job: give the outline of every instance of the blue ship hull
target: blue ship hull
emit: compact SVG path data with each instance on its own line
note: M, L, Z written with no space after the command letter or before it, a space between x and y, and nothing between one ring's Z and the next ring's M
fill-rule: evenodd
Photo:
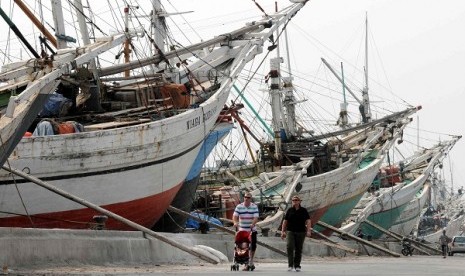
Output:
M202 168L206 159L217 144L229 133L233 126L233 123L224 123L214 128L212 132L206 138L188 174L184 183L176 195L171 204L171 206L182 210L189 213L196 196L196 191L198 187ZM158 221L152 229L155 231L170 232L183 232L187 218L181 215L168 211Z

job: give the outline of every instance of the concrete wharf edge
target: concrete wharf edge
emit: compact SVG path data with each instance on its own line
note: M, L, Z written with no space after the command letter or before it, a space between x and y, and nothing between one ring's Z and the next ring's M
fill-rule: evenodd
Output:
M0 229L0 265L19 268L24 267L48 265L52 266L63 265L103 265L116 264L121 265L154 264L194 264L205 263L202 260L161 241L137 231L78 230L58 229L1 228ZM159 233L168 238L173 239L187 246L206 245L220 251L228 257L229 261L233 260L234 241L232 235L212 231L205 235L197 232L189 233ZM341 257L353 255L337 248L331 248L321 243L306 241L303 252L304 256L337 256ZM358 244L352 241L342 241L343 245L356 249L363 255L369 255L386 256L381 252ZM261 259L286 259L281 255L258 245L256 253L257 263ZM285 251L285 242L278 237L263 237L259 236L258 239L263 242ZM393 251L400 252L400 244L396 242L376 242L381 246L388 248Z

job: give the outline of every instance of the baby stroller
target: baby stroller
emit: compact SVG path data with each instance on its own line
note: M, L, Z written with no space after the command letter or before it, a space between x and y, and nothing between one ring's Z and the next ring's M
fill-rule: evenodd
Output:
M247 231L237 231L235 237L234 257L233 262L234 262L231 266L231 271L238 271L240 266L240 265L244 264L245 266L244 270L251 271L255 269L255 265L249 265L249 253L251 242L251 232Z

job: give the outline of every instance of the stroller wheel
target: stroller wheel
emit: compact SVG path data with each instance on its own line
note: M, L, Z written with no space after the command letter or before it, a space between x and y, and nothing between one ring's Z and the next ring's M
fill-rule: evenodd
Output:
M253 271L255 268L255 266L253 264L248 266L249 270L249 271Z

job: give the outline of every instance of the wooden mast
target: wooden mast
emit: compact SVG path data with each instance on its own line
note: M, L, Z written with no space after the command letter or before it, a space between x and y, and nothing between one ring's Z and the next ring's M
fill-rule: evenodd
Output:
M18 6L26 15L36 26L42 33L52 44L56 49L57 47L57 40L34 15L21 0L14 0L14 1Z
M66 35L64 24L64 20L62 7L61 0L52 0L51 2L53 18L54 21L56 34L54 35L58 38L57 41L57 49L63 49L68 47L67 44L68 41L72 41L72 39Z
M130 42L129 37L125 40L124 45L124 49L123 51L124 55L124 59L125 63L129 63L130 61L130 50L129 45L130 47ZM125 33L128 34L129 30L129 5L124 8L124 15L125 29ZM125 70L124 72L124 76L127 77L131 76L130 75L130 71L129 70Z
M343 63L341 61L341 71L342 81L343 99L343 103L340 104L340 113L339 124L342 128L346 128L348 125L348 114L347 110L348 104L346 99L345 86L344 71L343 67Z
M154 40L155 53L159 52L160 50L161 54L165 54L165 40L167 35L166 34L165 28L163 25L164 17L167 16L166 12L162 9L161 5L160 0L153 0L152 3L153 7L152 16L153 32L152 36Z
M368 21L367 16L366 14L365 27L365 66L364 70L365 74L365 85L362 93L363 97L363 108L364 114L362 114L363 116L363 122L365 123L371 121L371 113L370 102L368 92Z

